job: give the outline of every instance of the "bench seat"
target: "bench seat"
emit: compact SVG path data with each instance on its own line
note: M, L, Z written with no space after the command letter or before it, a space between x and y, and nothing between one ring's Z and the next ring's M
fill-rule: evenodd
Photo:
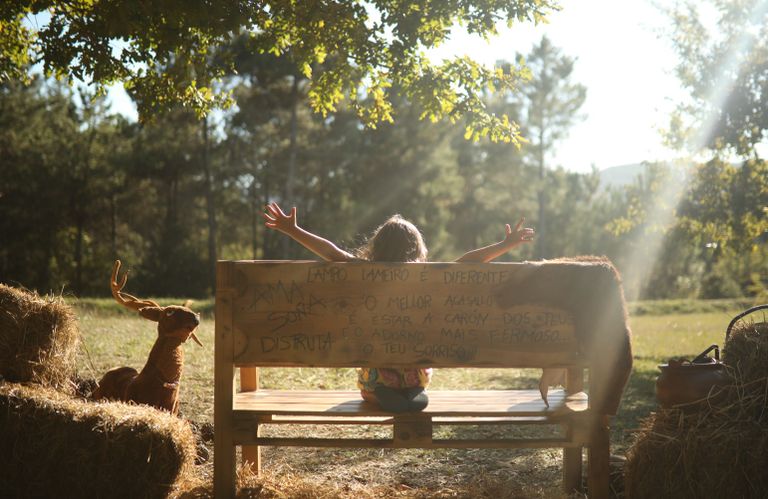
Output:
M468 417L540 417L555 419L559 416L588 410L588 396L583 392L567 396L563 390L553 390L548 394L549 407L546 406L537 390L434 390L428 392L430 405L421 414L431 417L463 416ZM359 391L313 390L291 390L285 391L257 390L235 394L233 406L235 416L257 415L352 416L383 416L391 418L392 414L381 410L376 406L361 399Z
M387 413L361 399L358 391L315 390L277 391L271 389L237 393L234 400L234 440L240 445L317 447L426 448L549 448L555 446L566 448L576 448L584 445L583 432L574 431L574 416L588 410L588 399L584 392L568 395L562 390L554 390L549 397L549 408L544 404L537 390L437 390L429 392L430 404L423 412L398 414ZM392 438L323 438L315 436L297 437L264 437L258 429L260 425L280 425L349 424L389 425L393 427ZM435 438L433 427L441 425L483 425L522 424L561 425L566 431L563 435L540 438L506 438L495 436L484 438Z

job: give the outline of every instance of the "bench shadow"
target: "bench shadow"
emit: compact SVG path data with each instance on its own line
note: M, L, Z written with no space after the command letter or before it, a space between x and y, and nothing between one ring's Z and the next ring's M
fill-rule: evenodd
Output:
M415 493L411 497L538 497L525 492L531 483L551 485L551 490L557 492L561 486L562 452L558 449L329 449L265 448L263 469L270 473L286 476L293 475L310 476L329 485L335 485L342 481L349 481L370 491L382 487L395 487L400 493L410 490ZM479 491L482 487L491 487L497 490L497 495L473 494L473 490ZM437 491L454 491L452 496L430 495ZM465 429L466 435L477 436L471 430ZM377 497L389 497L385 494Z

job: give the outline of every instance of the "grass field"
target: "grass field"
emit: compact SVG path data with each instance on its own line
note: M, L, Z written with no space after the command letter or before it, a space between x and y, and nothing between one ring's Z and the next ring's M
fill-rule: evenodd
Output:
M493 450L365 450L265 449L264 466L274 488L296 486L297 480L328 496L381 497L396 495L414 497L465 497L468 490L495 497L558 497L560 482L560 450L497 451ZM657 302L632 305L630 319L633 336L634 368L619 412L612 422L612 454L622 454L630 444L641 419L656 409L654 388L659 364L671 357L693 357L712 344L722 345L729 320L746 306L741 302L700 303L694 306ZM142 366L156 335L155 325L129 314L116 313L114 307L91 302L78 304L78 314L84 341L79 364L81 377L98 379L107 369L118 365ZM199 423L211 423L213 418L213 318L207 313L197 333L204 347L189 342L185 345L186 361L181 390L181 409L183 416ZM536 388L538 370L467 369L444 369L436 372L430 389L467 388ZM274 369L262 369L261 383L264 388L355 388L355 375L352 369ZM208 476L212 468L209 461L204 471ZM209 302L197 309L210 310ZM322 428L316 431L350 431Z

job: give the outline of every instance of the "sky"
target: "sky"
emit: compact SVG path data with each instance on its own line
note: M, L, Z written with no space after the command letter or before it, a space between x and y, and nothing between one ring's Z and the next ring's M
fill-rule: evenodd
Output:
M573 126L568 137L556 145L557 151L549 160L551 166L561 166L569 171L588 172L594 167L600 170L610 167L671 158L674 154L663 147L659 131L668 125L668 114L683 95L673 71L676 60L674 53L658 31L669 21L649 0L618 1L614 0L560 0L561 10L550 15L548 24L516 24L510 29L504 29L489 42L455 31L451 40L432 53L435 58L451 55L467 55L487 65L502 59L512 60L517 52L527 54L545 33L565 55L577 58L572 80L587 86L587 96L582 112L584 119ZM110 92L115 110L135 118L135 109L120 87Z
M499 59L512 60L517 52L527 54L544 34L566 55L576 58L572 81L587 86L587 98L581 111L586 117L572 128L568 138L556 145L557 152L549 163L571 171L588 172L593 166L600 170L614 166L671 158L675 154L663 147L659 131L668 125L668 117L676 102L684 96L673 71L676 59L670 45L659 32L669 21L649 0L618 1L614 0L561 0L561 11L549 15L549 23L544 25L520 24L506 30L490 42L464 35L454 36L451 42L440 48L438 55L449 54L468 55L488 65Z

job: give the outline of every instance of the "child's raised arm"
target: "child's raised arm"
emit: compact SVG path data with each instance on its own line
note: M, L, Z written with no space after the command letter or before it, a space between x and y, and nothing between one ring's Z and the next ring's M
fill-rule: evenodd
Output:
M506 235L504 240L466 253L456 260L456 262L478 262L482 263L489 262L509 251L520 244L532 241L535 234L534 228L526 228L520 229L525 220L522 217L513 231L509 224L505 224Z
M332 242L305 230L297 225L296 207L292 208L290 214L285 214L279 206L274 201L266 206L267 212L263 214L266 221L265 224L269 228L277 230L287 235L311 251L325 260L339 262L353 260L354 256L338 247Z

